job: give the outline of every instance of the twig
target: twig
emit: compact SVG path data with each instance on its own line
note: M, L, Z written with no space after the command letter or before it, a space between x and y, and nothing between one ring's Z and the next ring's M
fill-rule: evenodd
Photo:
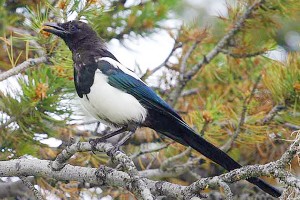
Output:
M159 151L168 147L171 143L167 143L169 144L164 144L158 147L150 149L142 149L142 147L139 151L129 157L132 159L134 159L142 155L155 152ZM141 146L143 146L142 144Z
M164 171L165 170L172 164L178 160L184 158L182 157L188 156L191 152L192 148L190 147L188 147L185 151L179 154L169 158L164 161L161 165L160 169Z
M181 94L181 97L184 97L196 94L200 91L199 90L198 88L194 88L192 89L183 91Z
M240 118L239 123L234 133L228 142L222 147L221 148L224 152L228 152L231 148L234 142L237 138L240 133L241 129L242 126L244 125L247 111L247 107L251 101L254 95L254 94L259 82L260 82L262 76L260 74L256 81L254 85L250 95L245 100L243 104L243 107Z
M205 120L202 128L199 134L202 138L203 137L207 128L207 127L209 123L209 121Z
M156 153L157 155L155 156L152 155L153 157L151 161L150 161L146 167L146 170L150 169L154 163L157 159L158 157L158 152Z
M172 49L164 61L159 65L153 69L151 70L147 70L145 74L143 75L142 75L141 79L144 80L145 80L150 76L163 67L166 66L169 60L173 54L177 49L182 47L182 44L179 44L177 40L176 39L174 45Z
M177 160L174 160L171 164L173 164L169 166L164 169L163 170L159 168L155 169L147 169L139 172L140 176L149 178L154 179L163 179L168 178L177 177L189 171L194 168L199 168L200 164L200 158L193 158L195 159L191 159L187 162L182 164L177 164L173 163Z
M235 182L243 179L244 180L250 177L268 176L272 176L278 178L287 185L300 189L300 180L288 172L283 169L287 166L298 152L299 151L300 137L300 131L296 132L297 136L294 142L290 146L288 150L283 154L279 160L263 165L255 165L247 166L234 170L222 175L216 177L227 183ZM211 182L211 178L206 178L198 181L187 187L186 190L192 190L188 192L196 191L200 189L204 189Z
M180 76L182 77L180 77L182 80L187 66L187 61L188 59L196 48L200 41L195 41L190 47L188 50L184 55L182 59L179 72L180 72Z
M239 54L230 52L230 51L223 49L222 49L219 51L234 58L244 58L253 57L264 54L265 53L267 52L265 50L261 51L259 51L251 53L241 53Z
M292 161L293 158L300 149L299 150L300 140L300 130L292 133L292 134L296 134L296 136L295 141L291 144L289 148L281 157L278 161L276 161L279 168L283 168Z
M300 126L298 125L293 124L289 123L284 123L283 125L293 130L300 130Z
M270 112L266 115L262 121L261 120L262 125L264 125L271 121L278 113L279 112L286 108L285 106L281 105L277 105L273 107Z
M23 176L18 177L22 180L23 184L27 186L34 194L37 200L44 200L44 199L40 193L29 180L26 180L28 179L24 176Z
M7 71L0 74L0 81L2 81L14 75L16 75L21 72L31 67L47 61L47 57L46 56L42 56L42 57L35 58L31 58L27 60L13 68Z
M175 105L183 89L195 74L196 75L199 70L205 65L211 62L221 51L227 44L230 39L242 28L246 20L250 18L252 14L252 12L260 7L265 1L266 0L261 0L254 3L253 3L239 19L235 24L231 30L224 36L210 52L206 55L205 55L203 59L195 65L189 71L184 74L183 79L181 79L177 85L178 85L172 92L169 97L168 102L173 106Z
M28 187L23 184L22 180L20 180L11 182L5 181L1 181L0 186L0 199L10 198L15 197L23 197L26 199L31 199L29 198L33 196L33 194L30 194L30 191ZM30 176L32 177L27 177L27 180L31 182L35 181L34 180L34 177Z

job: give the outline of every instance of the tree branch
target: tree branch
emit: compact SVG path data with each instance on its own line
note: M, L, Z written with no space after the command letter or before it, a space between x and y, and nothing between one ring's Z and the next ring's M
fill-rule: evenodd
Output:
M295 141L291 144L289 148L282 156L279 160L262 165L252 165L243 167L218 176L200 179L189 186L183 186L162 181L154 181L149 179L152 170L141 171L133 178L128 170L132 167L130 161L126 172L119 171L105 166L100 166L100 169L86 167L74 166L67 164L60 170L52 170L53 163L47 160L33 159L18 159L6 161L0 161L0 176L4 177L17 176L39 176L64 181L71 180L103 186L121 187L134 193L138 198L145 199L153 199L152 195L159 196L166 196L175 199L190 199L193 197L199 197L199 191L209 187L223 187L227 199L232 199L232 193L226 184L248 179L249 177L270 176L277 178L285 185L295 188L300 189L300 180L289 172L284 169L299 152L300 136L300 131L298 131ZM76 147L78 151L84 151L92 148L86 141L81 143L73 144L69 147L69 152ZM111 155L120 163L128 164L127 159L129 159L126 155L116 150L115 155ZM109 144L99 143L95 149L107 152L113 147ZM186 170L192 163L188 162L180 166ZM65 154L60 157L69 158L71 154ZM143 183L142 186L138 184Z
M7 71L0 74L0 81L2 81L14 75L16 75L21 72L31 67L47 61L47 57L46 56L42 56L42 57L35 58L31 58L27 60L13 68Z
M200 42L201 41L197 41L193 42L193 43L184 55L181 62L180 69L180 71L179 69L181 75L184 75L187 65L187 61L188 59L196 48L197 46ZM180 78L183 79L183 77Z
M250 95L245 100L243 104L243 106L240 118L239 123L234 133L228 142L226 142L224 146L220 148L225 152L228 152L231 148L234 142L237 138L241 131L241 127L244 125L245 121L245 119L247 111L247 107L251 101L254 95L254 94L259 82L260 82L262 76L260 74L256 81L254 85Z
M27 185L25 186L29 188L27 189L29 189L33 192L35 197L36 197L37 200L44 200L44 199L40 193L28 179L24 176L20 176L19 178L21 179L24 185Z
M32 198L31 197L29 189L23 184L22 180L17 180L19 181L9 182L1 182L0 185L0 198L2 199L10 197L24 197L28 199ZM31 182L35 181L33 177L27 177L26 180Z
M105 152L109 156L111 156L113 162L115 161L122 166L125 171L130 175L130 179L132 180L132 184L134 184L133 188L131 191L138 196L145 200L153 200L150 190L146 186L143 180L138 176L138 172L132 160L128 156L123 153L119 151L114 151L114 146L109 143L98 143L94 148L90 143L84 142L78 142L67 147L58 155L54 161L51 166L53 170L60 170L65 167L66 161L72 157L75 153L96 150L100 152ZM99 170L95 173L98 176L102 175Z
M141 151L139 151L136 153L130 156L131 159L133 159L145 154L151 153L159 151L168 147L171 143L167 144L163 144L158 147L150 149L142 149L142 146L140 150Z
M266 115L262 121L261 120L262 125L264 125L271 121L278 113L279 112L283 110L284 108L285 110L285 106L281 105L277 105L273 107L270 112Z
M186 150L179 154L175 156L171 157L167 159L161 164L160 169L164 171L165 170L172 164L176 161L181 159L186 156L187 156L191 153L192 149L191 147L188 147Z
M221 49L220 52L222 52L222 53L230 56L234 58L246 58L253 57L264 54L265 53L267 52L265 50L261 51L259 51L251 53L241 53L239 54L230 52L230 51L223 49Z
M183 78L179 80L178 86L174 89L170 95L168 102L173 106L175 105L183 89L195 74L196 75L199 70L205 65L211 62L221 51L227 44L232 37L241 30L246 20L250 18L253 11L259 8L265 1L266 0L261 0L254 3L253 3L239 19L235 24L231 30L224 36L210 52L206 55L205 55L203 59L195 65L188 71L184 74Z
M182 45L178 43L178 42L176 39L173 47L169 54L163 62L159 65L153 69L151 70L147 70L145 74L143 75L142 75L141 79L144 80L145 80L150 76L163 67L166 66L169 60L173 54L178 48L182 47Z

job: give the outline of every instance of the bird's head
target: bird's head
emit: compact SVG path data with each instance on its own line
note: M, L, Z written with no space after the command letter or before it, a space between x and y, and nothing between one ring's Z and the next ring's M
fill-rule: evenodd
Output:
M93 43L99 40L100 40L95 31L87 24L81 21L76 20L72 20L64 23L51 23L53 22L45 23L43 25L43 30L50 33L54 34L63 39L70 49L71 50L73 50L79 46L82 46L82 44L87 43Z

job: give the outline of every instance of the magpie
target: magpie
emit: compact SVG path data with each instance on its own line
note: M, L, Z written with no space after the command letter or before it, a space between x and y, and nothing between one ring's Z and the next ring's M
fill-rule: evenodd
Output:
M86 23L76 20L63 23L56 23L50 22L44 24L43 30L62 38L72 53L72 57L74 64L74 80L76 91L85 109L100 122L119 129L105 138L109 137L125 131L134 132L137 127L148 127L166 136L183 145L191 147L227 170L229 171L242 167L235 160L200 136L184 121L176 111L161 98L137 76L134 72L123 66L113 54L108 50L103 41L91 27ZM277 197L282 196L279 190L258 178L249 178L247 180L272 196Z

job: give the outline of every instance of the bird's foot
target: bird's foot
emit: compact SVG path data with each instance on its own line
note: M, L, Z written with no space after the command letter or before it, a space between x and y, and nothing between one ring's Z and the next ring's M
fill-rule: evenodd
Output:
M90 146L91 144L92 150L91 150L95 155L95 151L98 150L96 148L97 144L102 142L106 141L106 138L102 137L98 138L92 139L89 139Z
M117 145L119 144L115 145L112 149L107 152L107 154L110 158L111 157L116 154L117 151L119 151L123 152L124 153L121 149L120 151L120 147L122 145Z

